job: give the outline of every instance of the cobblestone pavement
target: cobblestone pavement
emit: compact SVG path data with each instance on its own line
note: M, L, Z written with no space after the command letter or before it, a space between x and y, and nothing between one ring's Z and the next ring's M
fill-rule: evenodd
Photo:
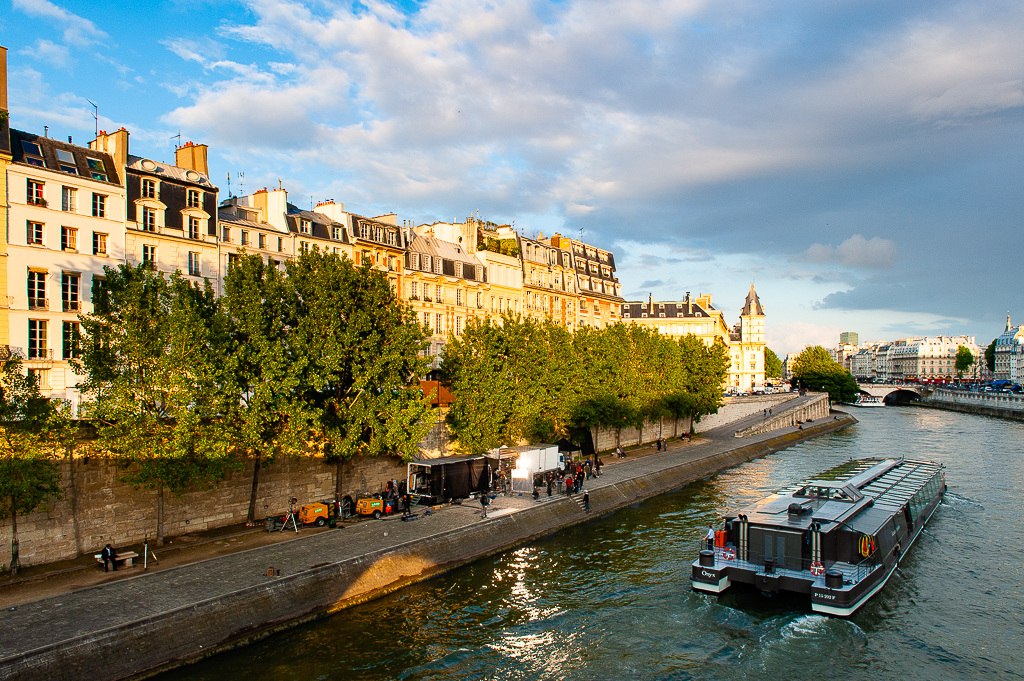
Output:
M0 612L0 660L38 648L180 608L277 579L266 575L269 567L277 568L284 577L322 564L344 560L485 521L478 502L443 507L412 522L402 522L399 517L357 523L341 529L309 535L277 543L34 601ZM733 438L733 431L759 421L761 414L707 432L692 443L676 443L669 451L645 454L643 448L631 451L628 458L616 460L604 454L604 474L584 485L591 490L793 431L793 427L743 439ZM566 495L547 496L544 489L538 502L531 495L499 496L488 509L489 518L522 511L542 503L554 503ZM796 399L785 406L789 407L801 404Z

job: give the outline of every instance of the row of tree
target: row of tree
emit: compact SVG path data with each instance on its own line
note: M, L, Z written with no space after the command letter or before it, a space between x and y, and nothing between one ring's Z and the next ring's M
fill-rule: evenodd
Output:
M261 466L277 457L314 455L338 464L356 455L375 456L386 453L410 457L429 428L428 407L418 380L426 371L426 330L380 272L316 249L279 268L267 265L258 255L240 255L227 274L223 295L217 297L208 282L200 286L175 273L170 278L144 265L109 268L93 289L93 313L81 316L82 335L77 341L76 371L85 375L81 416L92 432L78 445L113 460L122 472L122 481L157 490L157 541L162 542L164 493L182 494L187 488L211 486L231 470L254 464L248 519L255 520ZM32 376L25 376L16 357L5 362L0 395L1 515L25 514L58 492L56 462L71 451L76 429L67 410L41 396ZM18 564L15 542L11 569Z
M729 366L728 350L721 341L709 346L693 334L674 340L642 326L617 324L600 330L584 326L573 332L552 322L505 315L500 321L472 320L462 335L446 344L442 366L454 398L446 421L461 450L476 453L525 440L532 442L553 441L566 436L578 441L590 430L599 426L616 429L617 439L623 428L639 428L646 421L657 421L665 417L698 419L703 415L717 412Z
M852 403L859 392L859 387L849 371L836 362L831 356L828 350L821 346L811 346L804 349L794 360L791 373L800 388L829 393L832 402Z

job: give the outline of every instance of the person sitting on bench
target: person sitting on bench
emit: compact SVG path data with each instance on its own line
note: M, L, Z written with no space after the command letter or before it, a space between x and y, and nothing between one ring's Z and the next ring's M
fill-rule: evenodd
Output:
M117 559L117 553L110 543L108 543L101 552L101 556L106 573L112 568L115 572L117 569L116 563Z

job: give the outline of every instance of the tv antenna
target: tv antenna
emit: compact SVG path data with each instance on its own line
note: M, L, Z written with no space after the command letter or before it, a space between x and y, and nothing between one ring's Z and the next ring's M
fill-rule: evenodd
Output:
M231 181L231 177L230 172L227 172L227 187L229 198L232 196L230 187Z
M244 196L244 173L240 171L236 174L238 179L240 188L240 196Z
M91 101L87 99L86 101L93 106L94 110L93 116L95 123L95 135L97 139L99 134L98 125L98 105Z
M181 135L180 130L179 130L177 135L171 137L170 139L177 139L178 144L177 142L176 148L180 148L181 146Z

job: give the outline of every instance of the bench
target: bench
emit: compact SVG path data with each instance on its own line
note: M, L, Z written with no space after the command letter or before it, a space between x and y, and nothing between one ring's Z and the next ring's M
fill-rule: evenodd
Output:
M132 567L134 563L135 558L139 557L136 552L129 551L116 554L115 566L120 567ZM100 554L93 554L100 565L103 565L103 560L101 552Z

